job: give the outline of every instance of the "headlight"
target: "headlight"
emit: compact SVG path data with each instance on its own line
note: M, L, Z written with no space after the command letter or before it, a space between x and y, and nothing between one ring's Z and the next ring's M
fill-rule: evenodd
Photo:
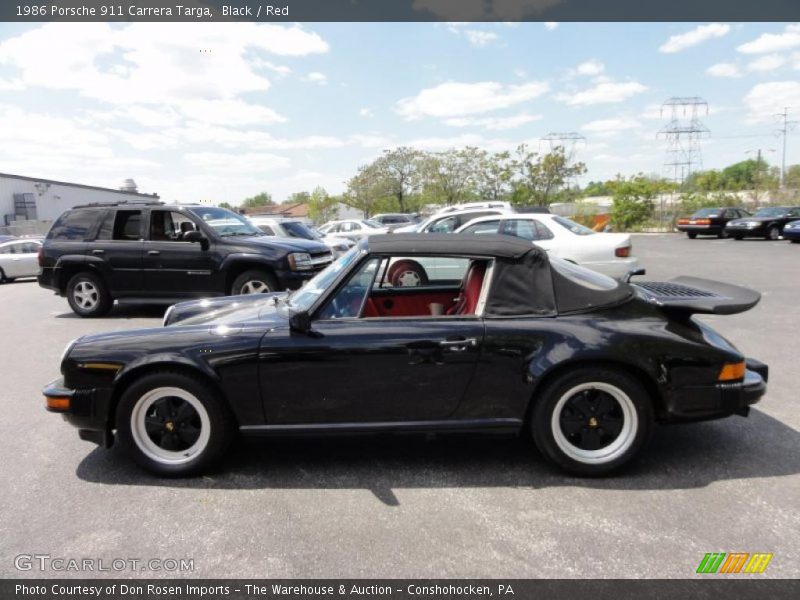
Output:
M66 346L63 351L60 359L59 364L63 363L80 338L75 338L69 342Z
M756 227L761 223L753 221L748 221L744 224L748 227Z
M312 268L311 260L311 256L307 253L290 253L288 256L288 261L289 265L292 270L308 270Z

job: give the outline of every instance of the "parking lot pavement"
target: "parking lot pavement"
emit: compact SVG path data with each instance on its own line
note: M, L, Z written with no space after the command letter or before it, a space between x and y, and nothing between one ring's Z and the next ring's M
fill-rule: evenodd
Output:
M528 441L381 438L275 441L239 446L221 470L207 477L174 481L154 478L142 472L116 450L104 451L78 439L76 431L45 411L39 388L57 375L59 355L68 340L87 333L160 325L161 310L115 310L105 319L83 320L73 316L65 302L29 281L0 286L0 397L5 410L0 425L3 489L0 547L0 576L81 576L77 573L16 571L13 558L21 553L70 558L193 558L195 577L691 577L705 552L774 552L765 576L800 576L800 414L797 400L800 246L784 242L692 240L675 235L634 236L634 250L648 271L647 280L690 274L751 286L763 292L762 303L746 314L706 319L746 353L770 364L769 393L749 418L658 428L653 441L632 468L613 478L583 480L567 477L547 466ZM172 573L144 572L146 576L176 576Z

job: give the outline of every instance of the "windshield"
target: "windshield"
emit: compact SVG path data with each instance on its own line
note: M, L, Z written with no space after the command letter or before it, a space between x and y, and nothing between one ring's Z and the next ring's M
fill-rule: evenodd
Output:
M771 207L767 208L761 208L752 216L757 217L779 217L786 213L788 209L781 207Z
M282 226L286 231L290 237L301 238L301 239L314 240L319 239L319 235L313 230L300 221L294 221L292 222L285 222L281 223Z
M583 236L587 235L591 235L595 233L594 231L569 219L560 216L556 216L552 219L560 225L570 231L574 234Z
M358 258L361 252L360 247L356 246L353 248L311 279L301 288L292 293L287 300L290 307L298 311L308 311L320 295L338 278L339 274Z
M370 219L366 219L361 221L363 223L372 228L383 228L382 224L374 220Z
M220 237L231 236L260 236L265 234L244 217L224 208L215 207L190 208L189 211L204 221L205 224L213 229Z
M692 217L715 217L719 215L720 209L716 208L705 208L697 211L693 213Z

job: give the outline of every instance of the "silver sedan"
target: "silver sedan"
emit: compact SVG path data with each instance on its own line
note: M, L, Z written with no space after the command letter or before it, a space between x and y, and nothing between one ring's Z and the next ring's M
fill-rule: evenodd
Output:
M39 268L37 255L42 243L39 239L0 238L0 282L10 282L17 278L38 276Z

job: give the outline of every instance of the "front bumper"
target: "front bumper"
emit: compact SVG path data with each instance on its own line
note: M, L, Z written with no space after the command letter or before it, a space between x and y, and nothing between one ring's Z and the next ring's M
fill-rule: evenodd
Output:
M84 440L93 442L107 448L113 444L113 436L109 420L111 413L111 389L98 388L75 390L65 387L63 378L58 378L43 388L43 393L46 399L68 399L67 408L54 408L46 405L47 411L61 414L63 419L78 429L79 437Z
M800 228L794 228L790 229L784 228L782 235L785 240L800 240Z
M728 236L733 237L737 236L742 237L763 237L767 234L766 228L762 225L751 227L731 225L730 224L725 227L725 232Z
M677 387L664 393L668 419L678 421L692 421L718 418L736 414L747 417L751 405L757 403L766 392L768 376L768 366L754 359L747 359L745 376L741 382L723 382L710 385Z

